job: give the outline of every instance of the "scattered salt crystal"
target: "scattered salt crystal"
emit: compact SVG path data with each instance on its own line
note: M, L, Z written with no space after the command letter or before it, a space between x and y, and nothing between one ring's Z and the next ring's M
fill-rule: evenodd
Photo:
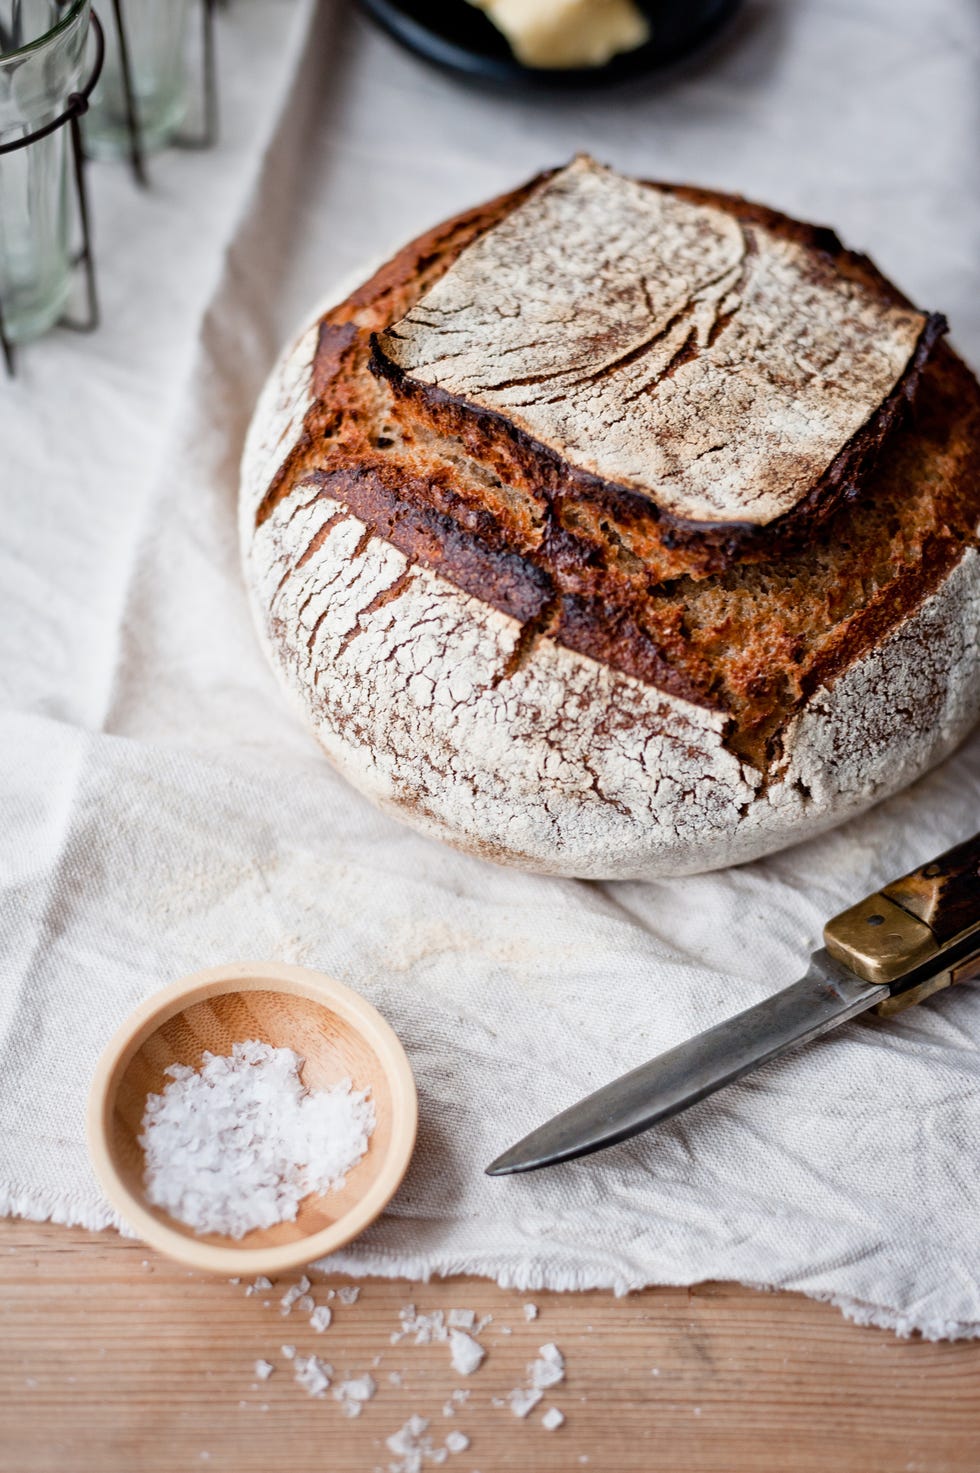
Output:
M330 1326L332 1319L332 1312L328 1305L322 1305L314 1309L310 1317L310 1326L318 1333L322 1333Z
M284 1357L289 1360L293 1360L296 1355L296 1349L295 1345L289 1344L283 1344L281 1347L281 1352Z
M447 1324L452 1328L471 1330L475 1324L476 1318L475 1312L470 1309L453 1309L449 1311Z
M402 1329L391 1336L391 1343L395 1344L407 1336L414 1335L416 1345L426 1345L438 1342L444 1342L448 1337L444 1313L440 1309L427 1314L418 1314L414 1304L409 1304L398 1311Z
M536 1389L515 1388L508 1396L507 1403L516 1417L525 1418L543 1398L543 1391Z
M388 1376L389 1383L396 1386L401 1386L403 1381L402 1373L395 1371L391 1371Z
M464 1404L469 1398L471 1393L468 1389L456 1388L449 1394L451 1395L443 1407L443 1415L449 1417L454 1416L457 1409Z
M474 1334L479 1334L488 1326L493 1322L493 1315L488 1313L480 1318L477 1322L474 1328Z
M303 1313L311 1314L315 1307L315 1302L311 1294L303 1294L296 1302L296 1308Z
M337 1292L337 1296L341 1303L348 1305L352 1305L357 1302L361 1291L359 1286L343 1286Z
M294 1362L296 1382L312 1396L322 1397L330 1385L330 1378L332 1374L332 1367L324 1363L315 1355L305 1357L297 1355Z
M250 1297L260 1292L270 1290L273 1286L271 1280L264 1275L259 1275L251 1284L246 1287L246 1297Z
M444 1447L438 1447L431 1450L427 1455L430 1461L435 1464L440 1465L446 1462L448 1455L448 1450Z
M424 1458L432 1459L433 1449L432 1439L426 1436L429 1423L427 1419L414 1415L399 1430L386 1439L386 1445L400 1460L397 1464L389 1464L389 1473L421 1473Z
M275 1368L273 1364L264 1359L255 1360L254 1373L259 1381L266 1381L273 1373Z
M501 1326L499 1332L503 1335L511 1335L513 1332L511 1326Z
M537 1319L539 1311L537 1305L531 1302L523 1304L523 1311L524 1317L527 1322L531 1322Z
M335 1289L331 1288L327 1290L327 1294L326 1296L328 1300L333 1300L335 1296Z
M564 1424L565 1420L564 1414L556 1407L550 1407L543 1415L541 1421L545 1429L550 1431L559 1429Z
M369 1374L365 1373L359 1377L347 1379L334 1387L333 1395L341 1404L341 1409L347 1417L354 1417L360 1415L363 1405L375 1395L377 1389L375 1381Z
M484 1360L485 1350L480 1344L464 1331L453 1329L449 1334L450 1351L452 1367L460 1374L469 1375L476 1371Z
M311 1286L308 1277L304 1274L297 1283L293 1284L287 1289L280 1302L283 1315L289 1314L294 1306L306 1297Z
M528 1373L532 1386L538 1389L547 1389L563 1381L565 1369L564 1357L555 1344L549 1343L539 1347L539 1358L528 1366Z
M252 1230L296 1218L299 1201L311 1193L342 1187L347 1173L363 1158L376 1120L367 1091L354 1091L348 1079L325 1091L309 1092L300 1079L301 1058L291 1050L251 1040L234 1044L230 1057L204 1053L200 1071L175 1063L166 1068L171 1080L161 1094L147 1096L140 1139L145 1159L145 1183L148 1200L198 1232L218 1232L237 1239Z
M240 1285L241 1281L240 1276L236 1276L229 1279L228 1281L231 1285L236 1286Z
M450 1453L456 1454L467 1450L470 1445L470 1440L467 1435L457 1430L453 1430L447 1436L445 1442L446 1447Z

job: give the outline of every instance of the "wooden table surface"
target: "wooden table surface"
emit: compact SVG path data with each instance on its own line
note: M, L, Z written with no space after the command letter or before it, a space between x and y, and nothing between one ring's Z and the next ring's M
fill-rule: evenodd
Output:
M980 1466L980 1343L930 1344L848 1324L835 1309L792 1294L764 1294L727 1285L652 1290L618 1299L607 1293L522 1294L469 1278L420 1285L369 1279L353 1305L332 1298L333 1324L319 1336L297 1310L283 1318L279 1298L298 1273L285 1276L265 1295L181 1268L120 1237L13 1221L0 1224L0 1470L4 1473L173 1473L206 1468L212 1473L370 1473L400 1462L385 1443L413 1414L426 1418L435 1447L455 1428L471 1440L466 1451L448 1455L443 1466L462 1473L517 1469L548 1473L817 1473L975 1473ZM452 1371L446 1344L390 1343L401 1308L412 1301L420 1311L468 1307L494 1318L479 1337L488 1352L480 1370L466 1379ZM295 1383L283 1342L332 1364L336 1381L369 1370L379 1389L357 1420L348 1420L331 1394L313 1399ZM551 1340L566 1356L567 1376L524 1421L494 1402L524 1382L526 1364ZM311 1274L317 1304L350 1280ZM540 1413L555 1404L567 1418L559 1431L544 1430ZM471 1393L451 1419L441 1410L455 1387ZM276 1366L268 1381L257 1384L253 1364L262 1357ZM523 1317L527 1301L539 1307L533 1324Z

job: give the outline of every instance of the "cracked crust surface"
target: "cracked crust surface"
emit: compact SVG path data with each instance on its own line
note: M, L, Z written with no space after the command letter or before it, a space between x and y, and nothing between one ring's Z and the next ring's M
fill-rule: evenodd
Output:
M539 185L527 199L468 247L405 316L377 336L378 352L396 372L465 406L491 412L505 425L558 455L563 464L639 493L682 523L769 525L808 501L835 459L888 399L910 364L929 319L859 280L847 277L805 243L722 209L625 178L583 157Z
M980 395L969 371L942 345L925 364L905 425L884 444L875 469L799 549L745 548L721 570L703 546L664 549L662 525L544 472L533 485L520 477L520 455L470 424L457 436L407 406L371 368L371 336L399 318L471 240L528 193L527 189L437 227L311 325L281 360L257 408L243 465L240 527L253 610L272 662L333 761L364 793L429 833L489 858L558 874L621 878L692 872L754 857L840 821L903 785L953 748L980 710L980 577L975 539L980 510ZM771 213L733 200L741 215Z

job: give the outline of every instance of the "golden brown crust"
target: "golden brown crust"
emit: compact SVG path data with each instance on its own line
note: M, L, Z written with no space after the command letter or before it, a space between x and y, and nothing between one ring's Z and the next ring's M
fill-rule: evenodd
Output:
M670 525L646 502L536 456L477 417L460 417L409 393L394 395L385 377L372 372L372 336L404 313L470 242L526 196L537 181L450 221L414 241L322 321L315 363L315 396L301 440L258 509L258 522L301 481L315 483L409 556L525 624L518 662L542 635L672 693L730 716L729 745L763 769L779 758L780 732L811 693L872 647L942 581L974 538L980 511L980 389L951 349L935 342L941 323L931 319L915 362L851 459L836 466L835 478L793 528L707 538ZM866 259L844 250L834 235L733 197L675 186L677 193L789 233L897 303L906 301Z

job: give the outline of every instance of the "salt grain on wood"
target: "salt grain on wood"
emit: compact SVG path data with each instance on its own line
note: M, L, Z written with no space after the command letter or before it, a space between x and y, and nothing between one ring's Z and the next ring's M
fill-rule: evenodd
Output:
M349 1079L323 1091L309 1092L300 1079L301 1058L291 1050L251 1040L234 1044L230 1057L204 1053L200 1071L176 1063L166 1069L171 1081L160 1094L148 1095L139 1139L145 1155L145 1183L148 1200L194 1230L240 1238L252 1230L295 1219L300 1201L309 1194L342 1187L347 1173L363 1158L376 1120L367 1091L353 1091Z
M485 1349L469 1335L462 1331L454 1329L449 1334L451 1362L454 1370L463 1375L470 1375L478 1369L484 1359Z
M528 1373L532 1387L539 1389L547 1389L563 1381L565 1368L563 1355L553 1342L539 1347L539 1358L528 1366Z
M550 1407L544 1414L541 1419L542 1425L545 1429L550 1431L559 1429L564 1424L565 1420L564 1414L556 1407Z
M332 1311L328 1305L322 1305L314 1309L310 1317L310 1326L318 1333L323 1333L330 1325L332 1321Z

